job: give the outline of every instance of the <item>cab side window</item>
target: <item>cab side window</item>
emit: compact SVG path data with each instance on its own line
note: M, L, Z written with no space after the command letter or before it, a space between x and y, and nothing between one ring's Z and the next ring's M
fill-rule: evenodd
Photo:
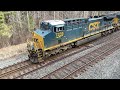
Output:
M56 32L57 32L57 26L56 28L55 26L53 31Z
M67 24L66 29L69 30L67 29L72 29L72 21L68 21Z
M54 32L57 32L65 30L64 29L64 27L54 27Z
M63 31L64 29L64 27L58 27L58 31Z

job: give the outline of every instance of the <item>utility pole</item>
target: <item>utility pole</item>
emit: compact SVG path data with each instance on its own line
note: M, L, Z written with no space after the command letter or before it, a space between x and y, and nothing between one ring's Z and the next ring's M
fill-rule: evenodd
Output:
M29 17L28 12L27 10L27 15L28 27L29 32L30 30L30 26Z
M21 19L20 11L18 11L18 14L17 12L19 21L20 27L21 31L22 30L22 26Z
M45 21L45 11L43 11L43 15L44 13L43 18Z

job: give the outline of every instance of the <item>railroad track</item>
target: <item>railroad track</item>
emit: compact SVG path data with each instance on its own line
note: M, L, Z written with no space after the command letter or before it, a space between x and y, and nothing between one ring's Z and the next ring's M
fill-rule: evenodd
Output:
M70 49L70 50L66 51L63 53L62 54L58 54L58 55L52 57L49 59L41 64L42 64L40 68L37 68L40 69L40 68L46 67L46 66L52 65L53 63L57 62L65 58L69 57L69 56L72 56L72 55L79 53L80 51L83 51L89 48L90 48L89 45L86 44L86 46L81 46L81 47L79 47L79 49L78 48ZM107 40L110 40L110 41L113 40L114 41L118 37L120 36L115 34L115 37L113 38L111 37L111 39L109 38L106 39L107 42L109 42L109 41L107 41ZM22 79L24 75L21 76L20 77L16 77L20 79ZM28 73L34 72L35 70L32 71ZM69 52L73 51L72 53ZM120 32L116 34L119 34ZM97 45L97 44L96 44ZM73 50L74 50L74 51ZM37 70L37 69L36 69Z
M19 78L21 78L25 75L35 71L35 70L40 69L47 66L59 61L65 58L78 53L87 49L90 48L88 44L85 44L85 45L75 48L73 48L62 53L51 57L49 58L45 61L39 64L31 64L30 61L27 61L29 60L16 64L9 67L3 68L5 69L0 70L0 79L12 79L16 78L14 79ZM113 38L117 38L119 36L117 32L117 35ZM106 41L109 40L111 40L107 38Z
M92 67L93 64L99 62L97 61L102 60L108 55L109 55L115 51L120 48L120 37L116 39L117 40L112 41L105 45L85 55L77 59L76 60L69 63L61 67L50 73L45 76L44 76L41 78L39 79L69 79L73 78L74 75L78 75L75 73L80 73L86 71L85 67L86 68L88 66Z
M57 55L50 58L45 61L41 62L43 63L37 64L33 64L36 65L37 65L37 67L31 70L29 70L29 72L23 74L16 77L14 78L17 79L22 79L24 75L28 74L35 71L36 70L40 69L47 66L52 65L52 64L57 62L72 55L79 53L81 51L83 51L91 47L84 47L86 46L82 47L82 49L80 46L78 51L77 49L79 48L69 50L63 53ZM69 51L71 51L73 52L68 54ZM76 52L76 50L77 50L77 51Z
M83 46L77 48L71 49L69 50L64 52L64 53L59 54L55 56L53 56L45 61L39 64L32 64L30 61L26 60L26 61L15 64L8 67L4 67L6 68L0 70L0 79L9 79L20 78L22 76L32 72L36 70L44 67L53 63L60 61L60 60L75 54L79 52L87 49L91 47L85 46L81 47ZM67 52L73 52L71 53L67 54L69 53Z
M8 78L13 78L15 76L13 74L16 72L18 72L23 69L24 69L32 64L27 60L28 61L21 62L17 64L15 64L13 65L0 70L0 79L3 78L10 77ZM12 77L12 75L13 75L13 76Z

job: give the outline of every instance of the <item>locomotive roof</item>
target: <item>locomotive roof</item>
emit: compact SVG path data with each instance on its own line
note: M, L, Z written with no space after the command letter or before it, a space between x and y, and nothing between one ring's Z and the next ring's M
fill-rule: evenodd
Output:
M55 25L65 24L65 22L61 20L45 20L44 22L48 23L54 26Z
M94 20L103 19L103 17L98 17L100 18L90 18L87 20L91 21Z
M76 20L80 19L78 20L84 20L88 18L71 18L69 19L64 19L64 21L67 21Z

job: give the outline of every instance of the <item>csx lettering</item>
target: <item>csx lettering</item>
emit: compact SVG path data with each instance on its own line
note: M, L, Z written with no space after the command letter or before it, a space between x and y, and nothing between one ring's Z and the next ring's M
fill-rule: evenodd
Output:
M99 29L99 26L100 22L93 22L95 23L91 23L90 22L89 27L90 32L92 30Z
M56 38L62 38L60 37L64 36L64 32L59 32L57 33L56 34Z

